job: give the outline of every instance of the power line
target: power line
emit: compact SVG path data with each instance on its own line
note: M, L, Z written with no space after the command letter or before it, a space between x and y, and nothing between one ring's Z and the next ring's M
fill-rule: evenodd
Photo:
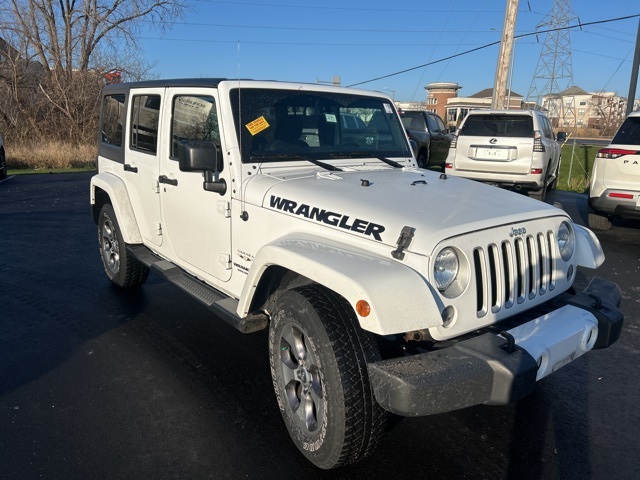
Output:
M340 47L346 46L353 47L378 47L383 48L412 47L432 47L437 44L431 43L396 43L392 44L388 43L329 43L307 42L284 42L262 41L241 41L242 44L265 45L307 46L317 46ZM152 37L140 36L139 39L144 40L182 42L212 43L231 44L235 45L239 42L236 40L212 40L200 39L178 38L174 37L170 38ZM436 46L463 46L476 45L476 43L468 43L464 44L454 43L441 43Z
M324 10L337 11L354 11L377 12L398 12L398 8L391 8L387 9L381 8L359 7L334 7L292 4L269 3L243 2L215 0L197 0L202 3L206 3L223 4L237 6L250 6L275 8ZM449 10L442 10L430 8L428 9L418 9L412 8L410 13L445 13ZM465 10L465 13L474 13L478 12L485 13L499 13L503 10Z
M209 27L243 29L253 29L300 31L339 32L368 33L390 33L394 34L401 33L446 33L442 30L422 30L400 29L386 29L374 28L370 29L346 28L337 28L323 27L325 28L309 27L273 26L255 25L222 24L193 22L164 22L148 21L148 23L159 24L168 26L179 25ZM489 32L485 30L477 30L473 31L465 30L447 30L446 34L461 33L478 33L493 34L496 32Z
M490 47L499 44L501 40L498 40L472 49L437 60L413 67L364 81L348 85L348 87L352 87L361 85L388 78L431 65L479 51ZM554 28L517 35L514 36L514 39L537 35L543 33L579 28L581 29L587 26L609 23L634 18L640 17L640 14L636 14L626 16L603 20L588 22L580 22L575 25L571 25L560 28Z

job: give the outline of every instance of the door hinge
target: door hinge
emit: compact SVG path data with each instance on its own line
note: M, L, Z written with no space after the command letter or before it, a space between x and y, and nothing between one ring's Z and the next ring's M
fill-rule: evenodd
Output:
M162 228L162 224L161 223L157 223L157 235L160 236L163 234Z
M231 269L231 257L229 254L223 253L219 253L218 255L218 259L219 263L223 265L227 271L228 270Z
M160 192L160 185L159 181L155 181L154 183L154 187L155 193L159 194Z
M231 214L230 205L230 203L226 201L222 201L218 202L217 207L218 213L222 214L225 218L230 218Z

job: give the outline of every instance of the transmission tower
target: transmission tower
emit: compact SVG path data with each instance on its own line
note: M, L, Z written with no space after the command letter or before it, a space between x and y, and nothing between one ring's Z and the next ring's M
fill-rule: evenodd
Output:
M578 18L571 10L571 0L554 0L554 4L551 10L537 26L535 30L549 30L546 34L541 52L530 88L525 101L529 102L548 110L549 118L566 119L575 122L573 100L564 102L561 93L573 84L573 76L569 25L574 20Z

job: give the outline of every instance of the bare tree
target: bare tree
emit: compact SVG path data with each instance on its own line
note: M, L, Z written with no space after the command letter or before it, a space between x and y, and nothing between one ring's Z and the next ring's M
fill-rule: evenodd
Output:
M182 16L186 8L187 0L3 0L0 4L0 41L0 62L0 93L10 92L11 96L4 102L0 101L0 119L10 127L29 127L32 133L49 134L53 132L66 139L80 142L93 140L100 90L104 83L104 73L117 69L124 77L141 78L149 72L149 65L145 62L137 40L143 22L161 29ZM11 115L23 117L18 121Z

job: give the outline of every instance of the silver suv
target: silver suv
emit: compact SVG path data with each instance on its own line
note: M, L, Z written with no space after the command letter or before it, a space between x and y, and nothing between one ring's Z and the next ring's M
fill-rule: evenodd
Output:
M511 189L526 191L530 197L545 201L547 189L554 189L557 185L561 154L561 146L557 142L548 118L537 110L477 110L470 112L463 121L452 142L445 166L445 171L453 175L460 176ZM567 137L564 132L560 132L557 139L561 141Z
M640 218L640 110L629 114L614 136L610 145L599 150L596 156L592 172L589 196L589 211L588 222L590 227L599 230L605 230L611 227L611 217L617 216L629 218Z

